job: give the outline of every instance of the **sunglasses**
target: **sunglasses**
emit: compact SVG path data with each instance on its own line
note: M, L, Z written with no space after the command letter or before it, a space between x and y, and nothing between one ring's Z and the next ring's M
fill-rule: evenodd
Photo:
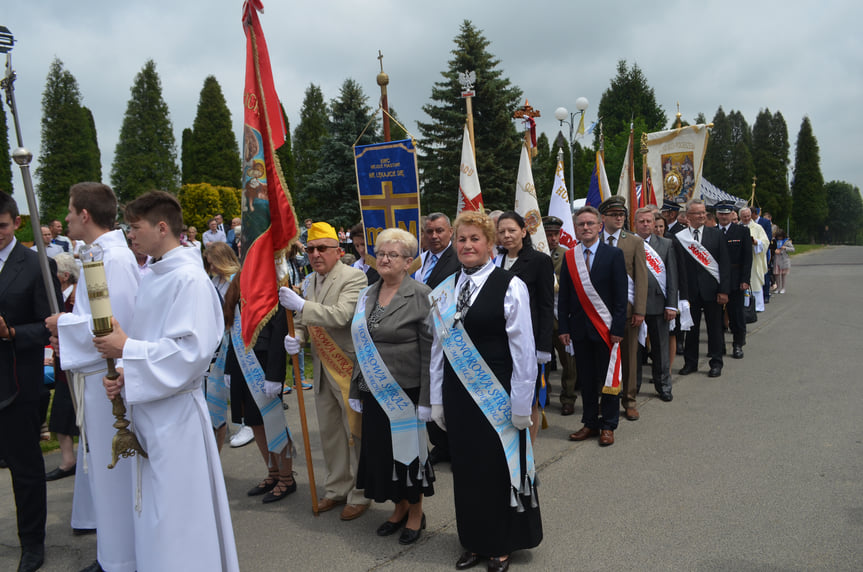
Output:
M324 253L331 249L338 249L338 246L324 245L317 246L306 246L306 251L309 253L313 253L317 251L323 254Z

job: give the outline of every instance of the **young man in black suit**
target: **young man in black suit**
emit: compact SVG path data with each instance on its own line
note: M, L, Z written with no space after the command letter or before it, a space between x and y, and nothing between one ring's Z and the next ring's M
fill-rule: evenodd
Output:
M727 303L730 289L729 257L726 241L718 227L706 227L706 207L702 199L692 199L687 206L687 219L689 227L676 234L678 254L685 262L685 270L693 325L686 335L684 352L685 366L679 371L679 375L687 375L697 370L701 315L703 310L707 327L709 366L708 377L720 377L723 364L722 350L724 344L722 328L722 306Z
M732 223L732 214L734 210L734 203L730 201L722 201L716 205L718 225L725 238L729 255L730 291L726 307L729 319L729 326L733 336L732 349L732 357L736 359L742 359L744 355L742 347L746 342L746 324L744 314L744 301L745 293L750 287L750 279L752 264L752 243L749 227Z
M575 257L583 256L592 288L598 294L612 319L607 331L612 344L621 342L625 331L628 299L628 283L623 251L599 240L601 222L599 213L594 207L585 206L576 213L575 230L579 245L567 254L562 269L558 303L560 340L566 346L572 344L583 403L583 427L568 437L573 441L581 441L599 434L601 446L612 445L620 414L620 395L602 392L611 355L610 347L588 315L589 308L584 307L576 290L575 280L582 280L575 266Z
M37 253L17 242L14 234L21 222L16 203L8 194L0 192L0 458L5 459L10 468L17 512L18 533L22 552L18 570L27 572L37 570L43 564L46 517L46 489L44 461L39 443L41 422L39 403L39 389L43 381L44 348L48 343L50 334L43 321L52 314L48 295L54 296L60 306L62 302L54 260L49 261L54 282L54 292L46 293Z

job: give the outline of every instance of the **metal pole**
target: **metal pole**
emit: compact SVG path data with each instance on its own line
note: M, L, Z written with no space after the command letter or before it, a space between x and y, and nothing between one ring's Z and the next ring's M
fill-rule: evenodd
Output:
M569 180L570 178L569 192L573 202L575 198L574 187L574 116L576 115L571 113L571 119L569 127L569 139L570 167ZM572 211L572 207L570 204L570 208Z
M12 154L12 158L20 168L25 189L34 239L39 257L40 266L46 294L53 314L59 313L60 309L54 291L54 282L52 278L44 242L41 238L41 227L38 208L33 188L29 165L32 160L32 153L23 146L23 140L14 95L14 81L16 77L11 65L11 53L7 53L6 74L2 82L2 86L6 93L6 101L11 110L16 131L18 147Z

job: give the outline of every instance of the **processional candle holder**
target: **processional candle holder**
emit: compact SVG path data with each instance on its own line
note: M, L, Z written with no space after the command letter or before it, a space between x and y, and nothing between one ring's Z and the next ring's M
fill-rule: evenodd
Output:
M113 332L112 319L112 312L103 260L103 250L99 245L93 244L82 248L79 255L84 271L93 324L93 332L96 337L103 337ZM117 430L112 440L112 461L106 468L113 469L120 458L127 458L136 454L147 457L135 434L128 429L130 423L126 417L127 410L121 394L112 399L112 413L116 420L113 426ZM119 377L113 358L107 358L107 379L114 380Z

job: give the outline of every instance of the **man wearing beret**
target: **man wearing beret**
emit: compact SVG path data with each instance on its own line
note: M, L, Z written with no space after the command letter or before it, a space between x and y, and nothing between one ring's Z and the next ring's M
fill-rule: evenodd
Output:
M563 222L560 218L553 216L545 216L542 220L553 264L555 276L554 301L553 345L557 352L562 371L561 378L561 391L560 398L562 415L566 416L574 414L574 404L577 398L577 382L575 366L572 355L568 354L565 347L559 339L558 322L558 295L562 265L567 248L560 245L560 236Z
M643 242L637 235L626 232L623 228L627 213L624 198L615 196L602 202L599 209L604 227L601 237L603 243L623 250L628 280L629 303L627 307L627 320L621 348L623 387L621 403L625 411L624 415L629 420L638 420L640 415L636 406L637 386L637 368L641 366L638 361L638 336L646 313L647 295L647 270L645 253Z
M342 504L346 504L341 514L341 520L352 520L362 515L368 508L371 499L365 498L362 490L354 488L361 444L359 417L349 406L348 393L355 353L350 330L351 323L360 291L368 285L366 275L359 269L340 263L341 253L338 236L334 228L326 222L312 223L308 231L306 250L313 271L302 284L303 296L284 286L279 291L280 304L288 310L296 311L299 325L295 337L285 336L285 350L292 355L298 354L305 339L311 339L313 361L315 400L326 470L326 490L318 505L319 512L326 512Z

